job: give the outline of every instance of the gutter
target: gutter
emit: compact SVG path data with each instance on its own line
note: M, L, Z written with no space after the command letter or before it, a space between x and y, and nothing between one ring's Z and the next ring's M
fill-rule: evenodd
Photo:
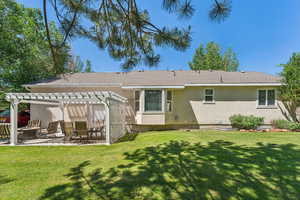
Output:
M280 86L283 84L281 83L235 83L237 84L233 83L210 83L208 84L185 84L185 86Z
M186 87L192 87L201 86L208 87L215 86L219 87L234 86L280 86L283 84L281 83L205 83L197 84L192 83L181 85L155 85L151 86L147 85L147 86L143 85L129 86L122 86L122 84L114 83L108 84L94 83L96 84L86 83L66 83L62 84L50 84L52 85L46 84L40 84L34 85L26 84L21 86L25 87L28 91L31 88L37 88L41 87L52 88L76 87L86 88L91 87L120 87L123 89L183 89Z
M186 87L184 86L123 86L120 88L125 89L183 89Z
M38 88L40 87L55 88L74 87L100 87L98 86L105 87L121 87L121 84L117 83L104 84L98 83L90 84L92 83L66 83L62 84L39 84L33 85L27 84L21 85L27 89L28 88Z

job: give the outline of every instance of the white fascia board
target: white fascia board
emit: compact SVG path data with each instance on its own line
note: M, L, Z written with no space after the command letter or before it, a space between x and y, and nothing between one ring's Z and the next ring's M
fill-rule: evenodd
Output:
M94 83L65 83L61 84L40 84L32 85L28 84L22 85L23 87L30 88L42 87L51 88L56 88L73 87L100 87L98 86L105 87L121 87L121 84L113 84L106 83L108 84Z
M183 89L186 87L184 86L123 86L120 88L125 89Z
M240 83L236 84L232 83L233 84L229 83L231 84L223 83L216 83L214 84L185 84L185 86L280 86L283 84L281 83Z

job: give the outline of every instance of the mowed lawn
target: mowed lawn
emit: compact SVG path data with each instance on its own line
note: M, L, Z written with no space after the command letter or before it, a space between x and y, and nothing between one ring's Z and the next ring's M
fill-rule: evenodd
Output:
M47 199L57 200L72 199L131 200L187 199L208 199L213 200L230 199L256 199L267 200L272 199L277 200L300 199L300 133L257 133L206 131L166 131L164 132L152 132L140 134L132 141L123 142L109 146L72 146L28 147L0 147L0 200L7 200L18 199L22 200Z

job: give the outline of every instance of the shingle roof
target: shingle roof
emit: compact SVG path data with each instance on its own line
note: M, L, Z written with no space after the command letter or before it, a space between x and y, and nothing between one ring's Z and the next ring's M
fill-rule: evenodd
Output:
M47 80L26 85L27 86L44 86L42 87L61 85L76 85L101 86L99 85L108 86L182 86L192 84L253 84L251 83L259 84L280 83L280 77L260 72L236 72L214 71L204 71L143 71L121 72L106 72L82 73L66 74L55 79Z

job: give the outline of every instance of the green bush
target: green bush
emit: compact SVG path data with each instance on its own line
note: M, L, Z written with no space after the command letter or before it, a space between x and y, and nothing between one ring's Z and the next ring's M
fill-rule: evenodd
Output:
M300 123L293 122L289 122L288 129L293 131L298 130L300 130Z
M300 130L300 123L293 122L285 120L274 120L270 123L272 123L273 128L283 129L296 130Z
M289 129L289 126L291 122L286 120L278 119L280 120L272 120L272 121L271 123L273 128L282 129Z
M230 121L233 128L244 129L248 130L251 129L258 129L256 128L263 124L264 120L264 118L262 117L256 117L252 115L248 116L244 116L239 114L240 115L234 115L230 117Z

